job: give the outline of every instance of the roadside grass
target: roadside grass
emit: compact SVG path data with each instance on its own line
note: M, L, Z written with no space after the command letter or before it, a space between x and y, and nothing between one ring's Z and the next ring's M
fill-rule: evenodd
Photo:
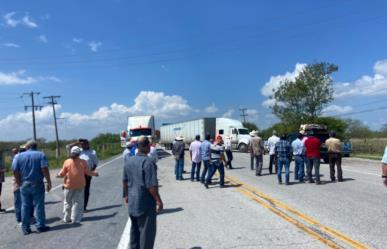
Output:
M104 160L116 155L122 153L122 149L119 143L113 144L108 143L110 144L104 144L95 146L95 148L93 148L96 152L99 160ZM55 150L41 150L46 154L49 164L49 168L52 169L57 169L62 167L64 161L68 158L67 153L65 148L61 148L61 155L57 160L56 158L56 154ZM8 153L4 155L5 168L6 170L5 176L12 176L13 174L11 167L11 157L9 153Z

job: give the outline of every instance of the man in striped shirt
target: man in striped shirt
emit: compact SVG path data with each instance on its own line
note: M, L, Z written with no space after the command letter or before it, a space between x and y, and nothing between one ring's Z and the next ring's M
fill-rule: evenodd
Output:
M215 140L214 144L211 145L210 150L210 163L212 164L211 171L208 175L205 183L205 187L208 189L208 185L211 181L212 176L215 174L216 170L218 170L220 177L220 187L223 188L224 186L224 168L225 162L224 149L222 137L218 135Z

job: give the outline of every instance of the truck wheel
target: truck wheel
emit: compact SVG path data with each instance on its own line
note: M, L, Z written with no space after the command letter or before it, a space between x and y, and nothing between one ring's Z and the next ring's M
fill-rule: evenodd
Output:
M238 150L241 152L245 152L243 153L247 152L247 145L243 143L239 145Z

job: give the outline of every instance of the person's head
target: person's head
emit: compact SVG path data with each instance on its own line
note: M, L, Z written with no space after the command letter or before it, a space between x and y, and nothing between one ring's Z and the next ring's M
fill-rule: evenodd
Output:
M70 151L70 154L71 158L75 159L79 157L81 153L81 151L80 147L76 146L73 146Z
M87 150L90 149L90 145L88 140L86 139L79 139L79 141L83 150Z
M196 135L195 138L195 140L200 141L200 135Z
M335 131L331 131L329 135L331 135L329 136L335 138L336 136L336 132Z
M144 136L143 136L139 138L137 142L137 146L138 152L146 155L150 152L150 142L148 138Z
M282 140L286 140L287 139L287 135L288 134L284 133L280 135L280 139Z
M218 135L216 138L215 143L218 144L222 144L223 143L223 139L221 135Z
M298 133L297 136L297 138L301 140L304 136L302 133Z
M34 140L29 140L25 145L25 146L27 150L29 149L33 150L37 150L37 142Z
M132 143L128 141L127 143L126 141L126 148L130 149L132 147Z
M211 139L211 135L209 134L206 135L206 140L210 141Z
M273 130L272 133L272 135L277 135L277 134L276 130Z
M18 154L19 150L16 148L12 148L12 151L11 149L12 156L16 156L14 155Z

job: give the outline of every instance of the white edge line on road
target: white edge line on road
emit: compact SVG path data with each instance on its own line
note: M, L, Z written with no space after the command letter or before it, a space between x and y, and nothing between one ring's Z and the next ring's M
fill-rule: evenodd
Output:
M100 169L116 160L120 158L122 158L122 156L119 156L115 158L98 166L97 169ZM51 191L49 192L54 191L62 187L63 185L64 184L59 184L61 185L58 185L54 187L50 190ZM7 212L13 211L14 210L14 206L11 207L6 209ZM45 193L48 194L48 192Z
M381 176L379 175L374 173L362 172L360 171L347 169L343 168L343 172L348 171L348 172L352 172L362 174L364 174L376 176Z
M127 249L129 248L130 238L131 221L129 217L126 224L126 225L123 232L119 243L117 247L117 249Z

